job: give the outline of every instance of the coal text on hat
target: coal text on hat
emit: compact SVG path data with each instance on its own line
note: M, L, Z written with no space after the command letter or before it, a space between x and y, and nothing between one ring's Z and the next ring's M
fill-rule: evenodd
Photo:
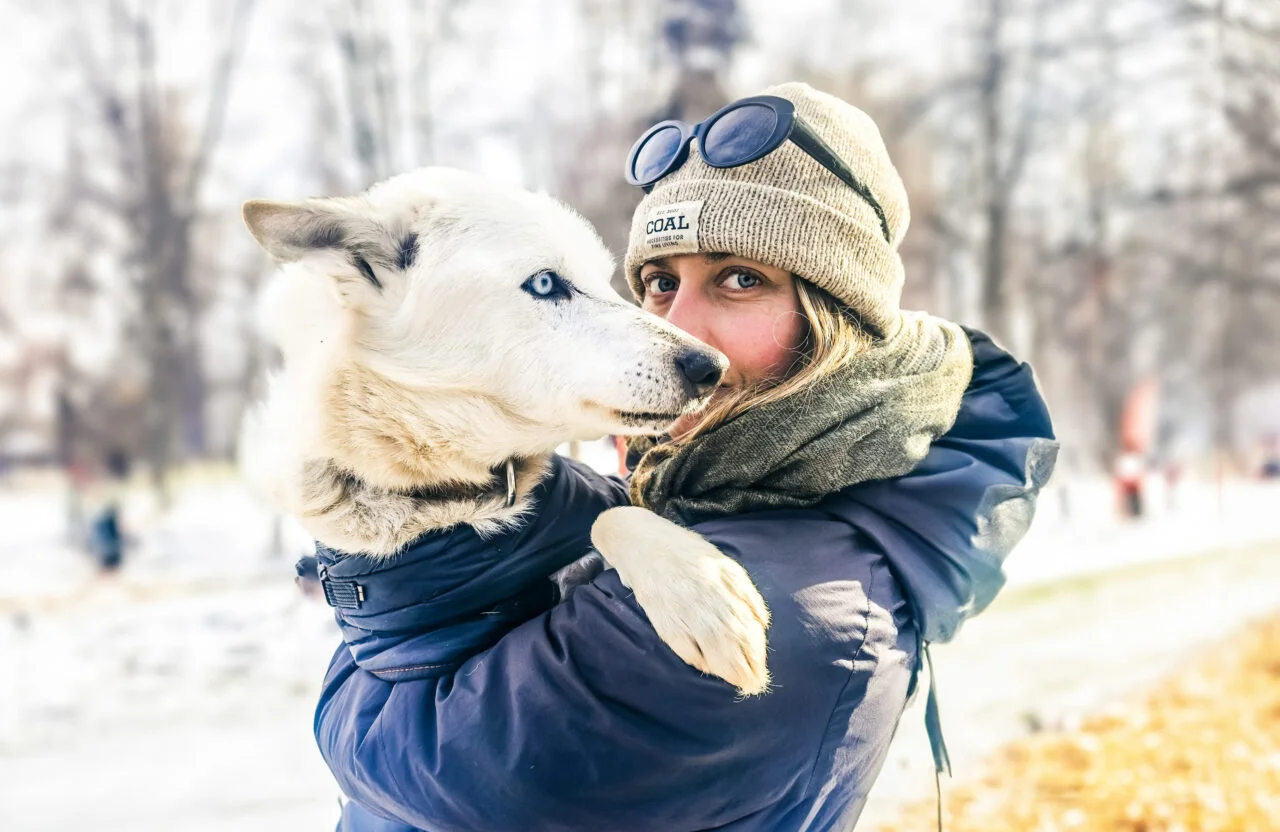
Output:
M645 226L645 244L654 256L662 256L672 254L694 253L698 251L698 223L703 202L700 200L677 203L655 207L648 215Z

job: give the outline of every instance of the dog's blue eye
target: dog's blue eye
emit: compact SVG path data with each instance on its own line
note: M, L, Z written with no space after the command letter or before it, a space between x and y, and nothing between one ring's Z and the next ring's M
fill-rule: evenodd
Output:
M571 296L568 284L557 273L550 271L543 271L528 278L521 287L526 291L537 298L555 300L567 299Z

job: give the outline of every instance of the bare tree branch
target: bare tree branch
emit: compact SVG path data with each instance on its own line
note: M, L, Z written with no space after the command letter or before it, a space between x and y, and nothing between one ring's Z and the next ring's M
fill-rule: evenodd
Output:
M231 13L230 28L212 74L212 86L200 141L190 162L186 178L182 201L183 211L191 212L222 131L234 73L244 49L249 21L254 5L254 0L236 0Z
M1044 39L1047 4L1042 2L1035 5L1031 18L1032 41L1022 101L1018 109L1017 124L1013 132L1013 141L1003 173L999 176L999 187L1009 192L1016 186L1024 171L1038 114L1037 100L1040 93L1040 76L1046 60L1042 52Z

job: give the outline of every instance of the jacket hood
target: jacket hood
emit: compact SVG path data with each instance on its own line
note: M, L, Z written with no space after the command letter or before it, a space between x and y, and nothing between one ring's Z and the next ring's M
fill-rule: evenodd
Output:
M1002 562L1027 531L1034 515L1037 494L1052 474L1058 449L1049 415L1028 364L1018 362L983 333L966 328L974 353L974 372L953 427L934 443L926 458L904 478L857 484L824 501L820 507L854 526L884 553L909 596L924 642L946 642L955 636L964 620L985 608L1005 583Z

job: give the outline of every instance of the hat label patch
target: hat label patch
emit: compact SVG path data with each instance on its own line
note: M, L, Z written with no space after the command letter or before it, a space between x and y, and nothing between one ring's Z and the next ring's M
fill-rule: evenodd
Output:
M645 247L654 255L684 253L693 253L698 251L698 222L703 202L698 200L671 204L658 207L650 210L645 227Z

